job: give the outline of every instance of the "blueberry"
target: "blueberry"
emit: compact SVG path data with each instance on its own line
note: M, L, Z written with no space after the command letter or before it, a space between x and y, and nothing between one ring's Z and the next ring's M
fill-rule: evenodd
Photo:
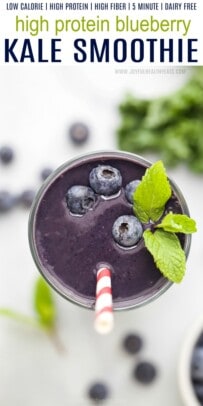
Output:
M203 346L203 332L202 332L199 337L197 341L196 347L197 346Z
M93 191L90 187L78 185L75 185L70 188L67 192L65 197L66 199L67 205L70 211L75 214L85 214L88 210L92 209L94 204L96 200L96 197Z
M199 381L203 383L203 347L195 347L193 353L191 363L191 376L194 381Z
M8 164L12 161L14 157L14 153L12 148L8 146L4 146L0 148L0 159L3 164Z
M90 185L95 192L101 195L108 196L114 195L115 194L120 190L122 183L122 178L119 170L111 166L107 165L100 165L94 168L93 168L91 172L90 171L89 179Z
M6 212L10 210L15 206L16 202L16 198L7 191L3 191L5 190L1 191L0 192L0 213Z
M73 143L80 145L86 142L89 136L89 131L88 127L84 124L80 122L79 122L72 124L72 125L69 130L69 136Z
M130 182L126 185L125 190L125 194L126 198L129 202L133 204L133 195L136 189L140 182L140 180L134 180Z
M28 190L23 191L19 198L19 203L20 203L26 208L30 208L35 197L36 193L35 191L31 189L26 189Z
M194 389L195 393L199 400L200 400L201 404L203 404L203 384L201 383L198 383L194 384Z
M126 351L130 354L135 354L139 352L142 347L143 343L141 338L139 335L135 334L129 334L124 338L123 342L123 346Z
M135 378L140 382L144 384L149 384L156 378L157 372L156 368L152 363L144 361L142 361L136 365L134 370L133 373L134 378Z
M142 236L143 231L142 226L138 219L135 216L131 215L124 215L117 218L113 225L112 232L115 241L120 245L125 247L129 247L133 246L139 241Z
M109 394L109 390L107 386L104 383L98 382L94 384L89 388L88 394L91 399L95 401L101 401L107 399Z
M40 174L40 177L42 181L45 181L53 171L51 168L47 167L43 169Z

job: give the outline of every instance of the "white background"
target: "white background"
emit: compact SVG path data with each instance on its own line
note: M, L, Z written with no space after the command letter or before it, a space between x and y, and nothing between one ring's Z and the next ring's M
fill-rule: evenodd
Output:
M202 189L202 176L191 174L184 166L168 172L181 189L188 203L192 217L197 220L198 232L193 238L191 251L187 266L187 274L182 283L173 287L159 299L151 304L138 310L115 314L115 331L107 337L100 337L93 330L93 313L79 308L67 302L55 294L58 311L59 336L67 351L61 355L44 333L10 320L0 318L0 405L5 406L83 406L92 404L86 396L87 389L92 382L99 379L108 383L111 389L111 397L106 406L150 406L182 406L178 387L177 368L180 350L187 331L194 319L202 313L203 305L202 238L203 234L202 215L203 194ZM0 104L1 108L0 135L0 145L9 144L14 147L16 156L15 162L7 168L0 167L0 189L6 189L17 193L28 187L40 187L39 172L45 165L56 167L73 156L92 150L116 148L115 131L119 122L117 106L127 90L140 95L160 94L176 87L185 80L185 76L172 74L168 75L118 75L113 71L60 68L23 68L19 69L10 67L0 69ZM38 274L31 257L29 250L27 237L28 213L19 207L11 213L0 217L0 307L9 307L29 315L33 315L32 300L32 288ZM132 370L137 360L151 360L158 368L158 378L150 387L145 387L132 380ZM87 123L91 130L91 138L85 146L80 148L72 146L66 136L69 125L76 120L81 120ZM143 349L137 357L128 356L122 349L121 342L124 336L130 332L137 332L143 337L144 343Z

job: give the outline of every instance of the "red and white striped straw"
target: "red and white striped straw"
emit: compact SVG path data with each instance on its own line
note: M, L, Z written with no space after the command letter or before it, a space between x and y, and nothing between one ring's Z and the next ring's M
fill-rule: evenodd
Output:
M106 334L110 332L113 328L114 321L113 318L112 292L111 283L111 270L106 267L101 267L97 273L96 295L95 310L95 330L101 334Z

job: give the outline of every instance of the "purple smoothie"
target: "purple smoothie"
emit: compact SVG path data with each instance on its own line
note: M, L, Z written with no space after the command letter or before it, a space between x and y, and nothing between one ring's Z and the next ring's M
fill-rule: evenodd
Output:
M136 246L127 249L119 246L114 240L112 234L112 227L115 220L123 214L133 215L132 205L126 199L124 191L126 184L135 179L141 179L149 164L132 154L114 153L93 154L71 162L63 166L49 178L38 195L31 214L31 228L30 235L31 247L36 264L49 283L60 293L67 298L86 307L93 307L95 302L96 270L101 262L111 266L112 272L112 288L114 305L115 309L138 306L154 298L167 289L172 284L163 277L156 267L151 254L146 250L142 237ZM122 189L117 196L106 199L99 195L93 208L81 216L72 215L66 205L65 194L72 185L82 185L89 186L89 174L92 169L101 164L110 165L118 169L122 176ZM167 204L166 210L171 210L176 213L188 213L186 203L174 185L172 197ZM187 252L188 237L180 236L180 242Z

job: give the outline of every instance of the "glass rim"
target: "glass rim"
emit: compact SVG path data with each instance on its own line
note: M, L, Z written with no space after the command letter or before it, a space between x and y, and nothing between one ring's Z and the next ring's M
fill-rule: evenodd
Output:
M78 163L84 163L92 159L103 157L107 159L117 158L133 160L143 165L147 168L151 166L152 162L136 154L124 151L116 150L101 150L79 155L70 159L61 165L49 175L49 176L44 182L38 191L31 207L28 225L28 237L30 249L34 262L42 276L43 276L49 285L58 293L67 300L81 307L88 309L94 309L95 299L87 298L81 295L67 287L65 287L52 275L50 273L43 264L38 253L37 245L35 242L35 230L36 216L39 205L50 184L72 166ZM146 297L145 296L133 297L126 300L113 300L113 307L115 311L127 310L140 307L153 301L159 297L169 289L174 283L166 279L166 281L163 286L153 293ZM190 215L186 201L181 191L174 181L169 176L169 180L173 190L177 196L181 206L183 214ZM187 259L190 250L191 242L191 234L185 234L185 240L183 248Z

